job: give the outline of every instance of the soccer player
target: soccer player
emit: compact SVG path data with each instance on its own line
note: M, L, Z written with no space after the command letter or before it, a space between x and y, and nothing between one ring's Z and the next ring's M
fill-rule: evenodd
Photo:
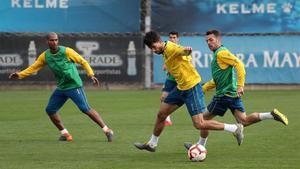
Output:
M274 109L270 112L266 112L260 113L255 112L247 116L242 101L241 96L244 94L245 72L244 64L225 47L221 44L221 32L217 30L210 30L206 32L206 41L210 50L213 52L213 58L211 64L212 79L203 85L202 89L205 92L211 89L216 88L216 93L211 102L208 106L208 112L204 113L203 115L206 120L212 119L216 116L223 116L228 109L230 109L238 123L248 126L257 122L268 119L273 119L278 121L284 124L284 125L288 125L288 120L286 116L281 113L276 109ZM200 134L200 138L198 144L205 146L208 136L208 130L201 130ZM188 150L192 144L187 142L183 144ZM237 72L235 74L234 68Z
M89 105L87 101L85 93L83 89L83 85L77 69L75 63L80 64L86 71L88 75L93 81L94 85L99 86L99 80L95 77L92 69L86 60L72 49L68 47L60 46L58 44L58 34L52 32L47 35L47 42L49 49L43 52L31 66L20 72L16 72L9 75L9 78L15 78L22 79L38 71L46 65L47 65L54 74L57 82L57 87L52 94L50 98L47 106L46 111L50 119L56 127L57 127L61 134L59 138L60 141L72 141L72 136L64 126L58 113L58 111L64 104L69 98L75 103L80 110L88 116L96 123L101 127L109 142L111 142L113 138L113 132L104 122L101 117L96 110L92 109Z
M174 76L172 76L168 71L167 73L167 77L165 81L164 86L162 90L161 98L161 102L163 102L163 101L172 90L176 88L177 84L175 80ZM169 32L169 41L174 43L177 44L179 43L179 33L174 31L170 31L172 32ZM172 126L171 115L167 116L167 117L165 121L165 126ZM166 67L164 63L163 68L165 71L166 69Z
M135 147L141 150L146 150L152 152L156 151L157 146L159 137L165 127L164 122L167 116L171 114L175 110L179 107L185 104L193 122L195 128L203 130L224 130L229 132L234 133L239 145L242 143L243 137L243 125L239 124L226 124L213 120L205 120L203 117L203 113L206 112L206 107L204 101L204 97L200 83L201 78L197 71L191 63L189 59L191 52L191 47L183 47L169 41L165 42L162 41L159 34L153 31L146 33L144 38L144 42L151 50L157 54L162 54L164 61L168 71L173 75L177 83L176 89L172 90L169 94L164 100L161 104L156 118L156 122L154 128L153 133L150 139L147 143L134 143Z

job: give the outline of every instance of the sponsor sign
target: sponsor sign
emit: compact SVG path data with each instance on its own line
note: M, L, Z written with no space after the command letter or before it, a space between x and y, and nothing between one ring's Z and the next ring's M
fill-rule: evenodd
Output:
M128 35L124 36L108 35L103 36L99 34L90 34L86 36L83 34L60 34L59 37L60 45L72 48L87 60L93 69L95 74L101 81L110 82L116 82L120 83L125 82L142 82L144 58L143 52L142 39L142 35ZM8 76L11 73L15 71L19 71L24 69L31 65L43 51L45 51L48 47L46 43L45 35L38 35L34 34L30 35L26 34L0 33L0 81L9 81ZM24 81L55 81L51 71L46 67L36 74L24 79ZM87 78L85 70L78 64L78 69L81 77L85 79Z
M300 42L300 36L286 36L223 36L222 41L224 46L228 48L235 55L242 60L245 65L246 71L246 83L257 84L300 84L300 48L299 50ZM212 59L212 53L207 46L204 36L194 36L192 37L181 37L179 43L185 46L190 46L194 49L192 55L193 59L192 61L201 75L204 83L205 82L211 79L211 68L210 64ZM155 55L153 59L154 65L154 83L163 83L165 80L165 74L162 69L163 61L161 56ZM162 38L167 39L167 36Z
M223 31L221 32L248 33L293 32L299 32L300 24L300 0L218 0L199 0L195 1L191 0L172 0L167 3L163 0L152 0L152 23L155 30L162 32L168 32L174 30L181 32L205 32L209 29L216 28Z

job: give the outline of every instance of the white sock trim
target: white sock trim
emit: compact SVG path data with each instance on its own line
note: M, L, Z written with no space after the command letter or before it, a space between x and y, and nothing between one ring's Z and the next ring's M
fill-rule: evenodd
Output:
M269 112L265 113L259 113L259 116L260 120L270 119L274 119L273 115Z
M156 135L152 134L150 139L148 143L152 148L156 147L158 143L159 137L160 136L154 136Z
M105 132L109 129L106 125L102 128L103 132Z
M67 129L64 129L60 131L62 135L63 134L69 133Z
M237 130L237 126L234 124L228 124L224 123L224 130L229 132L233 133Z
M167 117L165 121L171 121L170 115L168 116Z

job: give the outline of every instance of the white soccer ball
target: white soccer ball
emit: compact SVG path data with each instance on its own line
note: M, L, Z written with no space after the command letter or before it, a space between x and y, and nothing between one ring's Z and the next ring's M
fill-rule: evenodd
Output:
M196 162L200 162L204 161L206 157L207 151L205 147L199 144L195 144L191 146L188 151L188 156L191 161Z

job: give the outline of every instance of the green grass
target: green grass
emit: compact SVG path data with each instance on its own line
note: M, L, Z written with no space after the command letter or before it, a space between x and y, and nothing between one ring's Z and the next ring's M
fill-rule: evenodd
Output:
M51 92L47 90L25 91L26 90L12 91L1 91L0 104L0 169L94 169L98 168L105 169L116 168L114 169L126 168L131 169L135 168L150 169L180 169L184 168L193 169L221 168L225 169L229 168L246 169L260 168L269 169L287 169L300 168L300 117L299 106L300 90L282 91L247 91L243 99L247 112L260 111L269 111L275 106L289 117L289 126L285 127L281 124L272 120L268 120L246 128L245 133L245 139L243 145L239 147L232 135L226 132L211 132L207 145L208 153L206 161L202 163L193 163L188 160L186 151L183 146L184 141L198 141L198 131L192 127L192 122L184 106L172 115L173 126L166 128L160 138L157 152L151 153L135 149L133 143L137 141L147 141L151 135L156 114L159 107L160 90L142 91L87 91L87 95L90 105L98 111L109 126L113 128L115 133L115 140L111 143L106 142L106 138L99 128L86 116L80 112L70 100L60 111L64 124L73 136L74 142L61 142L57 141L59 133L49 120L44 110ZM224 118L216 118L220 121L235 122L229 111ZM213 93L208 93L205 99L208 104Z

